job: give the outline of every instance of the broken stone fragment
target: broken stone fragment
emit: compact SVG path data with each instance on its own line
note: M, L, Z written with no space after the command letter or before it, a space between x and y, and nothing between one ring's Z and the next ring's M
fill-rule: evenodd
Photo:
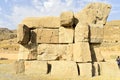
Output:
M65 12L61 13L60 18L60 22L61 26L68 27L72 27L74 23L74 16L73 12L67 11L69 12Z
M87 22L85 23L92 24L100 24L98 23L105 25L107 20L107 18L111 9L111 5L103 3L91 3L89 4L81 11L75 14L76 19L77 18L79 22L83 23Z
M27 26L23 24L19 24L18 26L17 33L17 42L22 45L24 45L28 44L28 43L30 40L30 30Z

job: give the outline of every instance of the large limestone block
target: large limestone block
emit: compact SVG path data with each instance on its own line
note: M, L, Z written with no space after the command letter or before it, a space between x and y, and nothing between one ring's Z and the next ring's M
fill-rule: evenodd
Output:
M78 63L77 62L80 73L80 76L83 77L92 77L92 64L90 63Z
M65 78L72 76L70 77L77 76L78 76L78 72L77 65L75 62L71 61L50 61L47 63L51 64L51 75L54 76L60 76L58 77L62 76L60 77L67 77Z
M23 44L28 44L28 43L30 39L30 30L27 26L23 24L19 24L17 30L17 42L20 44L25 45Z
M23 59L25 60L28 59L30 60L37 59L37 45L35 44L31 44L29 45L23 45L25 46L20 45L18 56L18 60Z
M70 12L65 12L61 13L60 18L60 22L61 26L67 27L71 27L73 25L74 21L74 16L73 12L68 11Z
M89 40L89 28L88 24L84 23L86 24L78 23L75 28L75 43L80 42L88 42Z
M59 28L60 24L60 18L58 17L27 17L29 18L25 18L21 23L26 25L30 28Z
M80 43L75 43L73 46L73 60L77 62L91 62L92 61L91 56L90 47L88 42L78 42Z
M73 43L74 33L74 29L72 28L65 28L61 26L59 29L59 43Z
M104 34L103 33L103 25L101 25L91 24L90 27L90 43L102 43Z
M43 75L47 74L48 69L47 64L47 62L43 61L25 61L25 74L32 75Z
M100 48L100 44L90 44L91 55L92 57L92 61L95 62L97 61L98 62L104 61L104 57L102 56Z
M38 47L38 55L37 59L40 60L72 60L73 54L73 48L72 44L40 44Z
M111 9L111 5L103 3L91 3L87 5L82 11L79 12L74 16L82 23L88 22L86 23L90 24L92 23L93 24L100 24L104 25L106 22L108 16Z
M40 29L42 28L38 29L32 30L31 37L31 42L34 43L59 43L59 30L57 29Z
M120 74L120 70L118 66L116 61L111 61L107 62L101 62L97 63L100 65L100 75L105 76L111 76L118 77Z

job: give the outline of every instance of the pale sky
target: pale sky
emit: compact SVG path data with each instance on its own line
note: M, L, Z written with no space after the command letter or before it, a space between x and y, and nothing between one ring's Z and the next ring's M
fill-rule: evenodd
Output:
M107 3L112 5L112 9L108 18L108 21L115 20L120 20L120 0L0 0L0 27L5 27L11 29L16 29L18 24L26 17L32 17L49 16L59 16L61 12L66 11L70 11L77 12L81 10L85 5L91 2L102 2Z

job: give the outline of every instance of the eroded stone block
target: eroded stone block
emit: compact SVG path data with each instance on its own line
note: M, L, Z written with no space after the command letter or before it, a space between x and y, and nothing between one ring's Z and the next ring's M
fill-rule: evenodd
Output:
M73 26L74 20L74 16L73 12L68 11L70 12L65 12L61 13L60 18L60 22L61 26L68 27L69 27Z
M40 44L38 47L38 55L37 59L40 60L72 60L73 55L72 48L73 50L72 46L73 48L72 44L67 45L69 44Z
M73 46L73 60L77 62L91 62L92 61L91 56L90 47L88 42L78 42L80 43L75 43Z
M17 41L18 43L23 45L28 44L28 43L30 40L30 30L27 26L23 24L19 24L18 26L17 33Z
M78 76L77 64L75 62L71 61L50 61L47 63L51 64L51 75L56 76L67 77L70 76L68 77L72 76L70 77L74 76Z
M74 33L74 29L72 28L65 28L61 26L59 29L59 43L73 43Z
M92 77L92 64L90 63L77 63L80 71L80 76L85 77Z
M47 62L43 61L25 61L25 74L32 75L43 75L47 74L48 67L47 66Z

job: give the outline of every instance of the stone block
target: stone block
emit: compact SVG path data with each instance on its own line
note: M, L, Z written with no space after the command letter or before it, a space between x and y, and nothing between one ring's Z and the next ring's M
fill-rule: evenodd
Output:
M60 77L66 77L66 79L69 75L69 77L72 76L70 77L77 76L78 76L78 71L76 62L70 61L50 61L47 63L51 64L51 71L50 75L55 76L60 76L58 77L62 76Z
M103 76L111 76L118 77L120 74L120 70L118 66L116 61L110 61L108 62L99 62L100 68L100 75Z
M75 43L80 42L88 42L89 40L89 28L88 24L86 24L78 23L75 28Z
M25 61L25 74L32 75L46 75L48 70L47 63L48 62L42 61Z
M23 73L25 72L25 64L24 60L20 60L15 62L15 66L16 74Z
M40 60L72 60L73 52L72 53L73 49L72 51L73 47L72 44L40 44L38 47L38 55L37 59Z
M61 13L60 18L60 22L61 26L68 27L69 27L73 26L74 20L74 16L73 12L68 11L70 12L65 12Z
M37 59L37 45L35 44L32 44L28 45L23 45L25 46L20 45L18 56L19 61L21 59L28 60L26 59L32 60Z
M74 29L72 28L65 28L61 26L59 29L59 43L73 43L74 33Z
M95 62L97 61L98 62L104 61L104 57L102 56L100 48L100 44L90 44L91 55L92 57L92 61Z
M79 12L75 14L75 16L78 20L78 21L82 23L85 23L92 24L90 23L95 24L100 24L105 25L107 20L107 18L109 14L111 9L111 5L103 3L91 3L87 5L84 9Z
M43 29L39 28L41 29L36 29L32 31L32 33L31 42L36 43L59 43L59 30L57 29Z
M98 25L94 24L95 25L91 24L90 27L90 43L102 43L104 34L103 33L103 26L102 25Z
M91 56L90 47L88 42L78 42L80 43L75 43L73 46L73 60L77 62L91 62L92 61Z
M28 44L28 43L30 39L30 30L27 26L23 24L19 24L17 30L17 41L18 43L23 45Z
M60 24L60 18L58 17L52 17L48 16L50 17L29 17L24 19L21 23L27 25L28 27L33 29L34 27L34 29L37 28L59 28Z
M90 63L77 63L80 73L80 76L83 77L92 77L92 64Z

